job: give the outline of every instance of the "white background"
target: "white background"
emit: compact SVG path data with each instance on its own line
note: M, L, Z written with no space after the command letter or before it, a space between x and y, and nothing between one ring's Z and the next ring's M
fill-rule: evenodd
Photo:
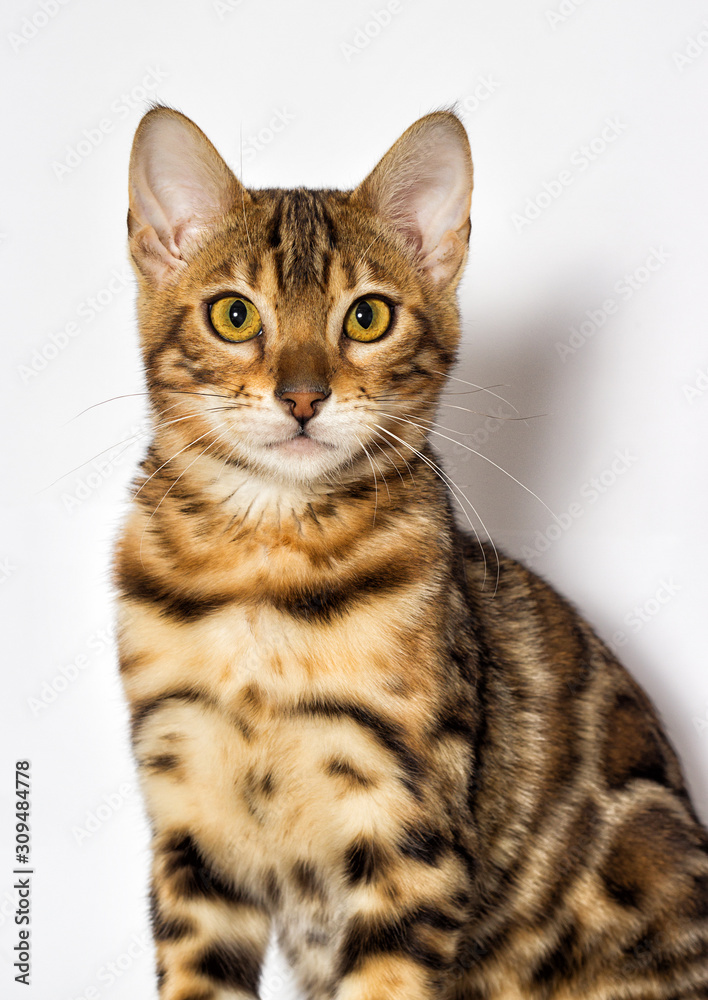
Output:
M145 446L143 397L142 386L134 317L135 295L125 250L127 164L133 132L150 98L170 104L194 118L250 186L355 186L408 124L429 111L458 101L470 136L476 172L470 264L460 293L465 331L456 376L501 392L528 422L497 421L443 406L438 421L521 481L558 515L577 505L561 532L544 505L483 459L440 438L449 471L477 508L493 537L552 581L580 607L653 697L682 759L699 812L708 820L708 674L706 670L706 419L708 415L706 122L708 21L701 0L587 0L576 7L568 0L401 0L378 33L371 12L385 10L384 2L297 2L125 1L13 2L2 8L3 173L0 262L4 279L1 396L4 406L1 564L4 655L0 771L0 994L37 1000L133 1000L155 996L145 902L149 839L136 787L110 629L109 555L133 470ZM12 771L16 757L30 757L33 770L33 984L29 989L12 982ZM487 393L452 395L470 387L453 381L445 402L492 415L515 411ZM293 996L287 970L269 957L261 996ZM573 350L560 351L583 322ZM616 311L602 322L606 299Z

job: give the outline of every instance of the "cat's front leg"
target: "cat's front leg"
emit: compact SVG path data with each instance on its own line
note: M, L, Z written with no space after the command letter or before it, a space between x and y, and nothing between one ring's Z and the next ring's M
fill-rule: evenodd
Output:
M340 978L335 996L336 1000L431 1000L440 996L442 986L450 974L459 940L460 930L456 920L439 907L430 904L399 915L395 913L371 915L360 913L353 917L346 929L338 970Z
M336 989L333 993L335 1000L436 1000L445 995L453 975L465 921L465 903L469 897L463 888L467 878L463 867L452 855L433 866L414 862L406 877L389 881L384 879L375 886L363 886L352 895L348 916L341 930L335 967Z
M151 897L151 915L157 958L160 1000L252 1000L258 996L258 983L272 920L263 903L222 875L215 867L196 837L184 828L156 835L153 844L153 867Z
M135 700L132 729L133 745L152 828L152 918L160 985L159 1000L252 1000L256 997L259 977L270 930L270 899L265 885L252 874L258 865L252 853L259 846L249 836L248 820L235 793L235 782L244 766L244 741L236 726L205 694L170 688L165 692ZM150 680L131 679L135 686Z

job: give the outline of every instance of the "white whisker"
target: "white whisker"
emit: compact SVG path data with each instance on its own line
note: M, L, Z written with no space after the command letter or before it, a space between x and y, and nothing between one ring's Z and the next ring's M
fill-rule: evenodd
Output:
M372 527L375 523L378 504L378 488L376 475L370 454L361 440L355 435L357 441L369 460L374 481L375 491L375 502L372 523Z
M377 469L381 475L382 480L385 486L387 493L389 502L390 504L391 498L389 489L388 484L378 463L372 454L371 458ZM371 443L376 443L375 441Z
M478 533L468 514L459 498L456 491L460 494L469 505L475 515L479 520L495 554L497 565L497 578L494 593L496 595L499 579L499 559L495 544L488 533L483 520L474 506L461 488L438 466L410 444L379 424L373 424L380 430L394 438L412 451L428 465L432 470L450 490L467 520L470 527L473 532L482 551L484 566L484 572L483 587L486 582L487 570L486 554Z
M214 442L210 442L183 470L172 483L165 492L156 506L151 513L146 523L142 533L139 549L141 563L144 567L142 556L142 550L145 533L148 529L150 522L161 505L176 484L195 462L207 452L227 431L220 435Z
M491 391L491 388L484 387L455 376L452 376L442 372L433 371L434 374L440 375L448 379L452 380L471 386L477 391L484 391L505 403L518 413L517 408L502 396Z
M182 453L190 448L199 441L209 434L212 430L209 430L189 443L169 458L145 480L139 488L133 495L134 500L151 479L167 465ZM223 426L222 424L217 426Z
M387 459L397 472L402 483L406 485L400 470L387 454L383 446L376 441L371 441L381 452L384 458ZM396 451L395 446L391 446L395 449ZM377 434L380 432L376 432ZM390 493L389 498L390 500Z
M395 445L388 441L385 437L383 441L392 448L405 464L409 474L411 481L413 485L417 485L410 465L405 457ZM377 436L382 436L380 431L374 431L379 435Z
M408 423L429 433L435 434L478 456L493 466L506 475L541 503L549 512L554 519L560 524L560 520L552 510L536 493L522 483L506 470L482 453L455 439L432 428L417 423L406 418L399 417L393 414L388 414L380 411L384 415L397 420Z
M473 410L459 405L446 403L441 401L437 405L447 408L451 408L463 411L473 415L482 416L486 418L504 421L510 421L525 422L532 419L536 419L549 415L547 414L539 414L524 416L520 416L514 417L501 414L491 414ZM464 432L455 432L459 434Z

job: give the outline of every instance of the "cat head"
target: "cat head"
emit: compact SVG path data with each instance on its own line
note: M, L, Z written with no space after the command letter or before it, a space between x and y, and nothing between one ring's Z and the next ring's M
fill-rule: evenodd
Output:
M181 446L279 481L313 482L370 471L372 454L396 466L425 442L425 427L456 351L460 328L455 293L466 259L473 171L467 135L452 112L435 112L420 119L403 134L361 184L352 191L292 189L252 190L243 187L202 131L183 114L159 106L146 113L135 134L130 163L129 247L138 278L141 340L158 441L174 451Z

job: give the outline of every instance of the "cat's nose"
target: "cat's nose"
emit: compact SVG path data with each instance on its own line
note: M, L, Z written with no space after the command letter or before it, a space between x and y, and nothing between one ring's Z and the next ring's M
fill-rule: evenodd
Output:
M290 408L290 411L294 417L302 423L308 420L315 415L318 404L327 398L331 392L315 391L294 391L284 390L276 393L283 403Z

